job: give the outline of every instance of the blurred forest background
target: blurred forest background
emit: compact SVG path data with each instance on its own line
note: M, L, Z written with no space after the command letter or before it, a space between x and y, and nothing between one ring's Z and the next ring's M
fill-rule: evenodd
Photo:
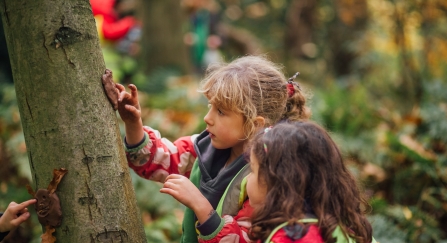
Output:
M100 0L102 8L107 1L112 8L94 12L106 64L113 71L115 82L136 84L140 91L144 124L154 127L169 139L202 131L205 127L203 117L207 110L207 101L195 91L208 64L220 60L228 61L247 54L267 54L273 61L283 64L286 77L301 72L297 81L313 95L309 101L313 114L312 119L329 129L342 149L350 168L360 181L373 208L370 218L376 239L383 243L416 242L420 243L447 242L447 1L443 0L189 0L154 1L133 0L109 1ZM31 177L5 40L2 28L0 38L0 210L4 210L10 201L23 201L29 198L25 185L30 184ZM132 172L134 186L148 242L179 242L184 207L168 196L158 193L159 184L140 179ZM4 242L40 242L41 228L34 213L33 218L15 232L13 238ZM131 27L119 36L109 36L106 11L111 10L115 16L113 22L131 18Z

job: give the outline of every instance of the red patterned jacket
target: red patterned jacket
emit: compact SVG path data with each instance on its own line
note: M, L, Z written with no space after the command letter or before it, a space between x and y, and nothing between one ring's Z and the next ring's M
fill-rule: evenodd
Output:
M126 144L126 154L129 166L140 176L144 178L160 182L164 182L166 177L170 174L181 174L190 177L192 168L196 163L196 159L199 153L203 159L209 150L214 150L210 145L206 145L207 139L210 141L206 133L198 134L179 138L173 143L162 137L158 131L146 126L143 128L145 132L145 136L139 144L131 147ZM247 235L248 230L251 225L249 220L252 210L247 200L238 202L239 198L235 198L236 200L231 199L231 204L236 203L236 212L233 208L234 215L227 214L220 217L217 213L211 216L206 222L192 230L193 238L199 242L203 243L232 242L250 242ZM231 179L237 175L227 170L218 173L228 173L220 177L231 177L225 179ZM194 223L194 218L189 219L185 212L184 225ZM200 151L195 151L194 146L195 142L197 147ZM207 161L215 163L217 161ZM216 210L216 205L212 204ZM207 235L202 235L204 231ZM215 199L219 202L220 198ZM225 206L229 205L226 201ZM198 183L194 185L199 187ZM237 168L236 172L240 171ZM188 243L191 238L188 238ZM226 185L222 188L225 189ZM199 149L205 149L204 151Z

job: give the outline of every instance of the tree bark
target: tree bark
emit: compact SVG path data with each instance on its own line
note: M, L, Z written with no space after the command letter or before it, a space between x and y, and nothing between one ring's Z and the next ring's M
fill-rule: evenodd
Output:
M33 180L33 190L46 189L52 178L53 169L65 168L69 171L62 180L56 192L60 199L63 213L62 225L56 229L54 234L59 242L146 242L145 236L130 177L120 136L117 118L104 93L100 78L105 68L90 4L88 0L32 0L0 0L0 7L12 68L21 119Z

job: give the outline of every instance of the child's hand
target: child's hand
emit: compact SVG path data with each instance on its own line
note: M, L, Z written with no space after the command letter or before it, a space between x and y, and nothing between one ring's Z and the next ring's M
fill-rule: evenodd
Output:
M109 101L112 105L114 110L118 110L119 113L122 120L127 124L127 122L133 123L139 121L141 116L140 108L138 100L138 95L136 86L132 84L128 86L131 90L130 94L126 92L124 86L113 81L112 71L107 68L101 78L107 97Z
M168 194L172 196L181 203L193 210L198 218L199 222L202 223L209 217L209 214L213 209L209 202L202 194L199 190L189 179L184 176L176 174L172 174L167 177L163 187L160 192Z
M166 179L163 187L160 192L168 194L174 197L178 201L191 209L194 204L195 199L203 197L203 196L196 186L186 177L178 174L170 174Z
M7 208L4 213L0 218L0 232L6 232L11 230L17 227L22 223L27 220L30 216L30 214L28 211L27 206L29 206L33 204L38 200L34 199L31 199L20 204L14 203L16 202L11 202Z
M108 69L106 69L104 74L103 74L101 79L106 93L107 97L109 101L112 105L113 109L116 110L118 109L118 101L119 91L116 86L116 84L113 80L112 71Z
M137 123L140 122L141 116L141 112L139 103L138 98L138 94L136 86L132 84L127 85L131 89L131 93L126 92L124 86L120 84L115 84L119 92L118 101L118 111L122 120L127 124Z

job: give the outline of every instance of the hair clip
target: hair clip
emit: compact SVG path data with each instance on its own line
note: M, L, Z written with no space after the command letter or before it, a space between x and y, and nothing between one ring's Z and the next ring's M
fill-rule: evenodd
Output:
M296 77L300 75L300 73L298 72L296 73L292 76L292 77L288 79L288 82L293 82Z
M264 134L271 130L272 128L272 126L268 126L270 127L266 127L264 130ZM267 146L264 142L263 146L264 144L264 150L266 154L268 150L267 147Z
M300 73L298 72L296 73L292 76L292 77L288 79L287 90L289 97L293 96L295 92L294 83L297 86L300 91L301 91L301 89L300 85L296 82L294 82L294 79L298 76L299 76Z

